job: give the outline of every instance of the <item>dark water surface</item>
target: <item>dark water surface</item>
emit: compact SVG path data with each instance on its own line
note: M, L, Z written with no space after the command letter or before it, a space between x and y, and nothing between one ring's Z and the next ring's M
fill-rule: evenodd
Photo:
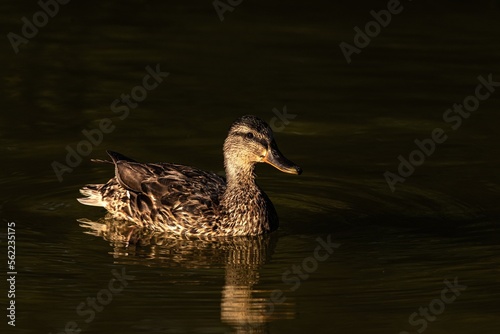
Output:
M497 333L500 327L499 242L500 86L466 118L447 122L442 118L448 109L474 95L479 76L500 82L500 7L495 1L465 2L404 1L404 10L347 64L338 43L353 43L354 28L371 20L370 11L385 9L387 2L369 2L365 4L244 1L220 21L211 1L135 1L74 1L59 7L59 12L15 53L7 38L3 38L0 124L2 251L7 253L7 221L16 223L16 327L8 326L5 315L1 325L9 333L57 333L81 329L81 333L398 333L402 331L434 333ZM104 182L114 174L111 166L92 164L88 158L105 158L105 149L112 149L142 161L177 162L215 171L223 171L221 147L230 123L243 114L255 114L276 126L276 138L282 152L305 170L302 176L285 175L268 166L257 166L258 182L275 204L281 220L280 231L269 236L208 242L167 240L161 236L131 233L140 243L128 245L123 241L131 232L129 226L89 224L105 215L102 209L82 206L75 199L82 184ZM386 171L398 174L399 154L407 159L417 147L413 140L424 140L441 127L447 137L403 183L397 183L393 193L383 176ZM112 129L90 146L91 154L70 162L75 168L58 176L53 169L54 161L66 165L66 153L86 140L82 131L98 128L102 119L110 119ZM34 2L2 2L0 13L2 32L21 34L23 16L30 18L41 8ZM113 101L141 86L148 67L170 73L133 108ZM276 111L296 115L286 124L276 119ZM9 301L5 282L0 293L3 308Z

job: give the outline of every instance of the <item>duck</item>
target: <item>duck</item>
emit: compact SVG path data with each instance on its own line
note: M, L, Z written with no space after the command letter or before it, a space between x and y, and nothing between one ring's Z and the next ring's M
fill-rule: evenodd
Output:
M113 151L107 151L112 161L102 160L93 161L113 163L116 175L104 184L88 184L81 188L80 193L85 196L77 199L80 203L91 206L104 207L112 219L131 221L135 226L162 232L174 237L191 238L238 236L255 236L275 231L280 224L275 208L267 195L255 182L256 175L254 170L257 163L266 163L285 173L301 175L302 169L283 155L278 148L271 128L264 120L252 115L238 117L231 125L223 145L225 177L212 172L174 163L142 163Z

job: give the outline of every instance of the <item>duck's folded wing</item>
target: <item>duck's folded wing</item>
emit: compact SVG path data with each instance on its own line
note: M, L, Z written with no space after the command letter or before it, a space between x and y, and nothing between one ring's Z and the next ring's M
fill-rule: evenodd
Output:
M144 164L124 159L118 160L114 159L116 179L122 187L129 191L129 203L131 211L162 211L164 215L182 216L187 214L200 215L204 212L217 210L220 198L225 189L225 179L215 173L202 171L188 166L164 163L160 164Z

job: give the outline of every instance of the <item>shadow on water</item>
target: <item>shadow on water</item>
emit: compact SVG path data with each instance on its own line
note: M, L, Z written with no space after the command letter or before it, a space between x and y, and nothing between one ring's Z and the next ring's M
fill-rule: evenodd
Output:
M225 268L225 281L222 291L220 306L221 312L220 317L222 322L232 327L236 333L268 333L268 323L278 319L294 319L293 304L289 303L281 303L282 310L276 310L270 298L271 292L263 289L256 290L254 286L259 283L259 271L264 264L269 262L278 242L278 233L254 237L220 238L215 240L183 239L173 238L167 234L147 229L139 229L134 223L107 218L103 218L95 222L85 219L79 219L80 226L85 229L84 233L100 237L109 242L113 249L111 253L115 264L145 266L165 269L178 268L185 270L194 269L208 269L221 265ZM207 282L198 281L201 286Z

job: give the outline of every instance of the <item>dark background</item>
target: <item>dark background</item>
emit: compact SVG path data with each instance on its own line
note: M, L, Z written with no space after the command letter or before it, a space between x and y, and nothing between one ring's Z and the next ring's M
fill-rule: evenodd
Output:
M387 1L243 1L220 21L211 1L71 1L60 9L16 55L7 38L9 31L20 35L24 16L30 20L40 8L35 0L0 3L0 26L4 35L0 56L0 95L1 219L16 222L18 326L7 331L20 333L60 331L75 315L75 306L107 285L111 270L125 268L139 278L84 329L90 332L214 332L249 331L244 323L258 323L262 332L323 332L378 333L415 331L421 327L409 325L407 317L439 296L444 280L456 277L469 288L426 328L426 333L494 333L498 328L498 235L500 91L494 92L456 131L443 121L443 112L473 93L480 75L500 82L500 5L495 1L402 1L403 10L347 64L338 44L353 43L355 25L363 29L373 19L369 12L387 9ZM75 200L82 185L107 181L114 173L109 166L91 164L89 158L106 158L105 150L112 149L142 161L176 162L222 173L222 144L231 121L242 115L254 114L269 122L284 108L296 117L275 135L282 152L305 170L299 178L283 174L267 166L257 167L258 182L274 202L281 220L278 241L238 245L167 245L132 249L86 233L76 220L83 217L96 221L104 211L80 205ZM243 263L242 291L259 295L255 308L275 289L285 290L290 301L267 320L240 315L251 309L246 298L235 300L236 320L226 315L227 294L235 264L226 259L238 248L250 254L266 252L269 246L274 256ZM385 171L397 172L399 155L406 157L416 148L413 140L429 138L434 128L443 128L449 138L392 193L384 177ZM320 265L297 291L288 291L281 278L284 271L312 255L319 238L330 236L342 245L332 258ZM66 164L67 146L74 148L85 138L81 130L94 129L108 117L116 127L60 182L53 170L53 161ZM111 109L112 102L142 83L146 66L157 66L171 74L122 120ZM0 235L5 246L6 228Z

